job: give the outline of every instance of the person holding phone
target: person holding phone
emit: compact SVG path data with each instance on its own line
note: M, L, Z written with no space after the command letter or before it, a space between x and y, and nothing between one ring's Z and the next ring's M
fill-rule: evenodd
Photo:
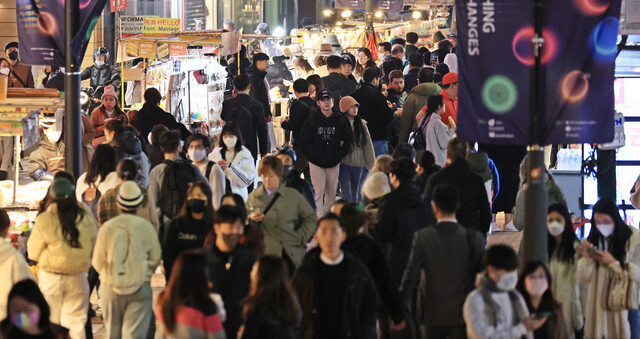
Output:
M607 282L613 277L627 271L631 279L640 283L640 233L634 230L623 221L615 203L609 199L603 198L594 205L591 230L587 240L578 247L578 251L582 258L578 261L577 276L582 282L589 283L589 287L584 311L585 315L584 338L638 338L638 310L632 310L610 311L605 308L603 295L607 290Z
M527 263L521 273L516 287L526 302L529 312L534 315L534 320L544 320L544 324L539 328L533 331L533 335L535 339L547 338L564 339L572 338L569 334L563 314L562 305L556 301L550 288L552 280L550 272L543 262L539 261L532 261Z

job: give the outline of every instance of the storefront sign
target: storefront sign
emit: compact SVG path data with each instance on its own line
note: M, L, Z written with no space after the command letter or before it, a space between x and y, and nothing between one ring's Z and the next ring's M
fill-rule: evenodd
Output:
M157 45L154 43L146 43L140 42L138 48L138 56L144 58L155 58L156 54L156 49Z
M164 33L169 34L173 32L180 31L182 28L180 19L168 18L144 18L143 23L143 33Z
M23 64L42 65L65 66L65 38L64 1L54 0L42 0L38 1L28 0L16 0L16 7L18 34L20 47L20 56ZM73 39L72 45L75 60L82 60L92 33L106 4L106 0L87 0L80 3L79 33Z
M185 44L173 44L169 45L169 53L170 57L183 56L187 55L187 45Z
M516 0L501 0L487 1L465 0L456 2L458 30L459 95L458 114L458 135L464 139L487 143L530 144L534 139L531 133L530 119L534 58L533 38L534 8L531 2ZM588 4L584 1L560 1L546 0L544 4L543 47L541 56L544 105L541 110L542 143L598 143L609 142L613 139L614 89L613 85L620 0L614 0L602 5Z
M134 35L143 33L143 26L145 18L154 18L151 16L120 16L120 23L119 27L120 29L120 33L122 37L128 37Z
M128 6L128 1L126 0L110 0L111 4L111 12L113 12L123 10L127 8Z

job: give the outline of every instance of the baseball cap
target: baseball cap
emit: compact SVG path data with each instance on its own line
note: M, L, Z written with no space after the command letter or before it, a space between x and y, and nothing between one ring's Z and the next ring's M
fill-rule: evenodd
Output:
M317 100L321 100L327 98L332 98L328 91L327 90L323 90L319 92L316 98Z
M446 86L447 85L458 82L458 74L454 72L449 72L451 73L448 73L443 77L442 84Z
M51 185L49 192L50 197L54 199L65 199L74 194L73 185L68 179L64 178L57 178Z

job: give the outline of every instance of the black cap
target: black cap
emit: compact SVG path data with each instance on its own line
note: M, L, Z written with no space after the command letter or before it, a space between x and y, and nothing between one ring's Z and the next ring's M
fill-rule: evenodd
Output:
M320 91L316 98L318 100L324 99L327 98L332 98L328 91L327 90L323 90L321 91Z
M18 42L12 41L14 42L10 42L6 44L4 49L5 51L10 48L12 47L19 48Z
M253 57L253 61L254 63L258 61L267 61L270 59L268 55L264 53L255 53Z

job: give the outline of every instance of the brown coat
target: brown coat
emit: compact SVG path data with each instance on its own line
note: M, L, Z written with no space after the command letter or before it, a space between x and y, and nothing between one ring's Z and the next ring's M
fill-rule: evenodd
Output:
M18 63L12 67L12 72L10 76L12 87L17 88L34 88L34 81L33 76L30 65L26 65Z
M93 144L94 148L95 148L104 141L104 134L103 127L106 121L109 117L106 112L104 105L101 105L92 113L91 118L91 126L95 133L95 139L93 140ZM129 120L126 114L116 105L113 119L114 118L123 122L125 125L129 123Z

